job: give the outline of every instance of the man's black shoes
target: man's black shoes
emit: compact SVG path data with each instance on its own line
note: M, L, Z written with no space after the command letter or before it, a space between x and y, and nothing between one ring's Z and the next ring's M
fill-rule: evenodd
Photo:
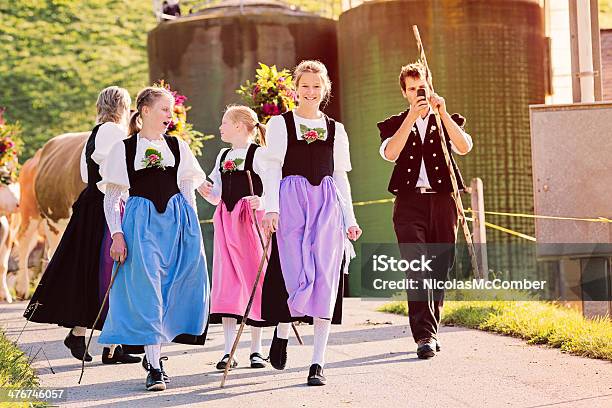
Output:
M435 352L434 350L436 346L436 341L431 339L422 340L418 341L417 353L418 359L427 359L431 358L435 356Z

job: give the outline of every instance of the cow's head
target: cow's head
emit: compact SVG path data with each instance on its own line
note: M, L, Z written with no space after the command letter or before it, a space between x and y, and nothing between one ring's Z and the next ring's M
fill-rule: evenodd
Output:
M0 215L4 215L16 212L19 206L20 189L18 183L11 183L7 184L4 182L0 182ZM10 177L2 177L10 174L10 170L6 166L2 166L0 169L0 179L9 181Z

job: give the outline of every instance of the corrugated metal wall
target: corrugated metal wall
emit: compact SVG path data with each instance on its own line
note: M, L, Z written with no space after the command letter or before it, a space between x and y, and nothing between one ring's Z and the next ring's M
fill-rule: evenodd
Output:
M406 0L402 1L371 1L340 15L338 35L343 121L350 136L353 170L350 175L355 201L391 197L386 188L392 165L383 161L378 154L379 140L376 122L405 109L407 105L401 94L397 79L401 66L419 58L411 25L418 25L432 71L436 91L447 99L448 111L461 113L467 118L466 129L473 136L475 147L470 154L458 160L467 183L472 177L481 177L484 183L485 205L488 210L533 213L533 202L528 104L544 103L546 89L545 44L541 6L535 1L459 0L436 1ZM357 217L364 230L363 242L392 242L395 238L391 223L392 205L387 204L357 207ZM532 220L498 219L503 225L528 234L535 233ZM488 231L490 240L501 240L508 237ZM359 288L358 274L353 274L351 288Z

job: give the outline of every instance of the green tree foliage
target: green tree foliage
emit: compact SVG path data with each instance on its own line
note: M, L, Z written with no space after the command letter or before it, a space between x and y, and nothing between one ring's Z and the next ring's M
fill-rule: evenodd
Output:
M95 102L99 91L110 84L126 87L133 96L137 90L148 83L146 48L146 34L156 23L149 1L114 0L24 0L0 3L0 105L7 108L5 115L9 121L19 120L23 129L24 148L22 160L30 156L49 138L62 133L89 130L95 119Z

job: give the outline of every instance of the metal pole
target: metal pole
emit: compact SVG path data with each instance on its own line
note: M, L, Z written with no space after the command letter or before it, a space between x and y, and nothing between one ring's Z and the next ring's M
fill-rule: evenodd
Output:
M480 274L484 280L488 280L488 260L486 247L486 232L485 221L484 204L483 183L480 178L474 178L471 182L471 204L473 211L473 238Z
M593 54L591 28L591 21L590 0L578 0L576 14L577 27L578 45L579 71L581 98L581 102L595 102L594 91L594 87Z

